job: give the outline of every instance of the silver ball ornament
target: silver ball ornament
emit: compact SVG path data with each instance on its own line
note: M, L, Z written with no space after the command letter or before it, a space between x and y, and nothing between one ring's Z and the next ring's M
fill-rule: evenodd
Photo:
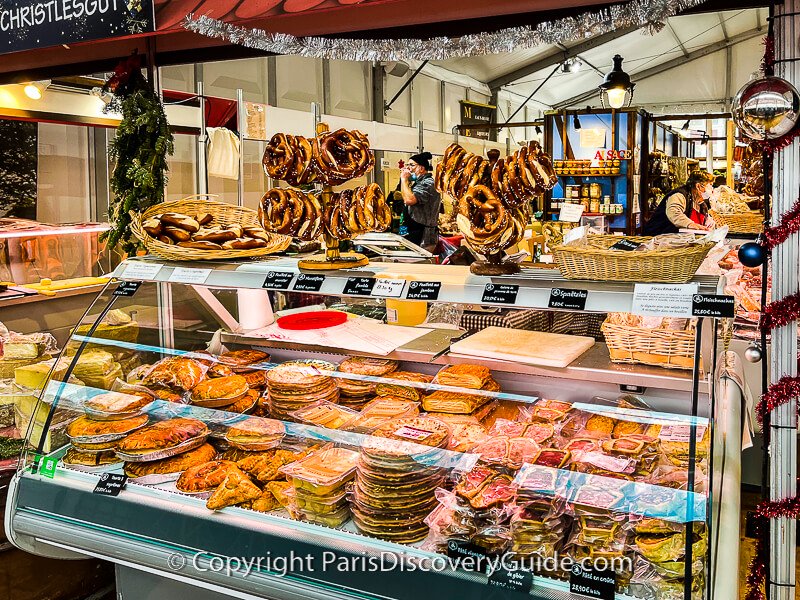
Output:
M746 360L752 363L757 363L761 361L763 353L761 348L759 344L754 343L749 346L745 349L744 355Z
M787 134L794 128L800 117L800 95L795 87L786 80L776 77L766 77L750 81L741 88L734 99L732 107L732 118L744 135L753 140L772 140L780 138Z

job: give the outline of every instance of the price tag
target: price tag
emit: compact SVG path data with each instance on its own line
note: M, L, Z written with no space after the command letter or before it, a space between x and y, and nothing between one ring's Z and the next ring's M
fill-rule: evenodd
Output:
M488 564L489 558L485 550L475 544L465 541L452 539L447 541L447 556L458 561L459 567L465 570L477 572L486 572Z
M695 294L692 298L692 303L691 312L692 316L704 317L731 318L735 317L735 298L732 296L700 294Z
M697 291L697 284L635 284L631 312L638 315L651 316L688 317L692 316L692 308L693 298Z
M395 435L415 441L421 441L430 437L434 433L430 431L409 426L404 426L399 428L395 431Z
M173 271L168 280L168 282L200 285L205 283L212 271L212 269L203 269L176 267Z
M369 296L371 294L376 282L375 279L368 277L349 277L346 282L343 292L344 295Z
M530 571L526 571L521 569L510 570L502 568L498 568L489 575L488 582L490 586L496 587L513 592L515 597L526 598L530 598L530 594L533 584L533 575Z
M620 250L627 251L634 251L642 245L624 238L618 242L611 246L610 249Z
M279 272L271 271L268 272L262 288L280 290L287 290L295 274L288 272Z
M405 280L377 279L372 292L372 296L381 297L400 298L406 283Z
M441 288L441 282L410 281L406 299L411 300L437 301Z
M669 425L667 426L663 426L659 434L659 439L669 442L676 442L689 443L691 438L691 425ZM705 426L700 425L695 427L695 434L697 443L701 442L705 434L706 428Z
M482 297L482 303L509 304L515 304L519 289L519 285L509 284L496 284L488 283L485 287Z
M57 466L58 460L57 458L47 456L37 455L39 461L38 473L44 477L52 479L54 478Z
M590 569L585 569L579 564L573 564L570 574L570 593L572 593L602 600L614 600L615 596L616 582L616 575L613 571L607 570L602 571Z
M122 281L118 286L113 292L113 296L122 297L129 297L133 296L140 287L142 282L134 281Z
M160 271L163 265L158 263L140 262L134 262L127 265L122 277L126 279L140 280L143 281L153 280L158 272Z
M100 478L93 491L93 493L110 496L118 496L125 484L128 478L125 474L103 473Z
M316 292L320 291L322 285L325 280L325 275L305 274L300 273L295 282L293 289L295 291Z
M551 308L575 310L584 310L588 296L588 290L574 289L552 288L550 295L548 307Z
M564 203L561 207L558 220L562 222L579 222L583 213L584 209L583 205L570 203Z

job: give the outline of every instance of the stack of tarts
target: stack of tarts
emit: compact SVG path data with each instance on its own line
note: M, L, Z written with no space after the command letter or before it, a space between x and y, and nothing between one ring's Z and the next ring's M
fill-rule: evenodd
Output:
M268 405L270 414L275 419L293 421L292 413L320 401L327 401L338 404L339 396L339 389L332 375L336 369L335 365L326 361L312 360L300 360L283 363L267 372Z
M143 392L124 393L120 392L106 392L93 397L84 402L85 415L77 418L68 425L66 432L71 442L71 447L63 458L65 464L89 469L118 463L119 459L115 453L120 442L130 434L144 427L148 421L148 416L144 412L145 407L153 401L153 397Z
M438 419L423 417L407 417L390 421L372 433L372 437L366 440L361 448L351 500L351 508L354 522L359 531L383 539L400 543L411 543L424 539L428 532L427 516L436 505L435 490L443 483L444 470L437 466L438 457L449 442L450 434L448 427Z
M340 403L353 408L362 408L375 394L377 383L372 380L364 379L364 376L371 378L391 377L398 367L397 361L387 359L352 356L340 363L336 380L339 390Z

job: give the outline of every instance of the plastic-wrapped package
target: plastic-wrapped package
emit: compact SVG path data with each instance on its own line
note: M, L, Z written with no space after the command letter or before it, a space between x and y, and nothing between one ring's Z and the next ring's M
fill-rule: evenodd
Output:
M421 326L423 327L444 328L459 329L461 320L464 310L464 304L442 303L429 303L427 316L424 322Z

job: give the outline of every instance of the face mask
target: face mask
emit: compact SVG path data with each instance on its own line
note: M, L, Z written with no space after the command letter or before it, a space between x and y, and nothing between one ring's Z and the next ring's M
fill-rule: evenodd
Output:
M713 193L713 188L711 185L707 185L701 195L703 199L707 200L710 199Z
M410 176L410 178L412 182L416 182L418 178L417 174L416 173L412 173Z

